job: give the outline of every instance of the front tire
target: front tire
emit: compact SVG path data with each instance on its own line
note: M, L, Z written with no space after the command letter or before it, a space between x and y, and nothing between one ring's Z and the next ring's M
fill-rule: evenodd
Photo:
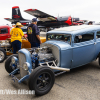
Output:
M35 95L40 96L45 94L49 92L53 86L55 80L55 76L54 73L51 68L43 66L41 66L36 68L35 68L31 74L29 78L29 82L28 83L30 91L31 90L35 90Z
M13 69L11 65L11 60L13 56L17 57L18 59L18 54L14 54L10 56L6 59L5 64L5 68L8 73L10 73L14 70Z
M0 63L2 63L6 58L6 51L4 49L0 48Z

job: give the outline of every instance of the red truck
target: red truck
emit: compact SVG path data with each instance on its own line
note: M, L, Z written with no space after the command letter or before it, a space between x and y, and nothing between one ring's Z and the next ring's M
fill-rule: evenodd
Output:
M11 27L7 25L2 25L4 26L0 26L0 40L6 40L6 39L11 37L10 34Z
M11 37L10 32L10 31L12 28L11 27L7 25L2 25L4 26L0 26L0 40L6 40L6 39ZM25 26L21 28L26 37L27 37L27 33L26 35L27 31L27 27Z

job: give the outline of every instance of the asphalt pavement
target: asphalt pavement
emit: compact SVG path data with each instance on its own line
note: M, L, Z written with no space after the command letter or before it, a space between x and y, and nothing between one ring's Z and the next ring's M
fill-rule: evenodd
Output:
M69 72L67 72L58 76L55 77L55 81L54 85L49 93L45 95L38 97L33 94L34 95L30 94L3 94L1 91L5 91L8 90L12 91L25 90L29 90L28 85L25 83L18 84L16 81L15 84L12 80L12 79L6 71L4 65L4 63L0 63L0 96L0 100L100 100L100 70L100 66L98 65L98 61L95 61L83 66L82 66L78 68L73 69Z
M67 72L58 76L55 77L55 81L54 85L51 90L48 94L42 96L38 96L38 97L33 94L17 94L14 92L21 90L29 90L28 85L25 83L18 84L17 82L13 82L11 77L6 71L4 66L4 62L2 63L0 63L0 100L100 100L100 66L98 64L98 60L97 60L85 65L78 68L73 69L69 72ZM5 93L5 94L1 92L7 92L5 91L9 90L13 92L9 94Z

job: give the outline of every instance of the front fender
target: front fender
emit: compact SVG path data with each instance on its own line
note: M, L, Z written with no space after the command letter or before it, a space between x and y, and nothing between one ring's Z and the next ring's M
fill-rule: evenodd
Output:
M29 65L29 71L31 74L32 64L31 57L31 53L26 49L22 49L18 51L19 63L21 65L22 65L20 60L24 61L21 59L25 59L23 58L24 56L26 61L25 62L27 62L31 65ZM22 56L19 55L22 54ZM24 63L24 62L23 62L23 63Z

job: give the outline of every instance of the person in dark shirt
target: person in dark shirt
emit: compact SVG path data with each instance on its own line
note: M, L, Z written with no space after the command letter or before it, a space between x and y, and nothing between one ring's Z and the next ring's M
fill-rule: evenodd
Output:
M27 32L28 39L31 44L31 48L34 47L40 47L41 42L42 43L40 39L40 35L39 37L40 33L39 28L37 26L37 20L38 19L34 18L32 19L32 23L28 25Z

